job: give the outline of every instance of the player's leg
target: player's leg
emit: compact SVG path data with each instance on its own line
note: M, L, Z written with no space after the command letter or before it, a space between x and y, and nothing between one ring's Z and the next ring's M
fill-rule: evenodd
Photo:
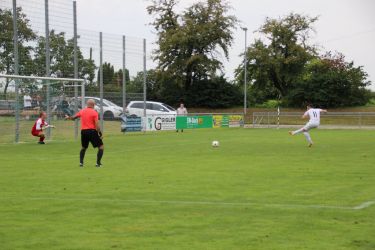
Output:
M84 161L85 153L87 149L88 148L82 147L80 151L80 166L83 167Z
M89 138L87 132L87 131L82 130L81 133L81 147L82 145L79 156L80 158L80 166L83 167L84 161L85 153L88 147L89 143Z
M45 134L41 131L42 132L38 132L40 133L36 136L39 137L39 141L38 144L45 144L44 139L45 141Z
M102 163L101 165L101 160L103 156L104 152L104 145L100 145L98 148L97 158L97 162L96 166L99 167L101 167Z
M309 131L312 129L317 128L318 126L317 124L311 123L313 124L308 124L305 128L304 135L308 143L308 146L311 147L312 147L313 143L313 142L310 135Z
M289 131L290 136L291 135L295 135L306 131L307 123L305 126L297 130L293 131Z
M100 136L99 136L97 131L92 131L91 138L91 143L95 149L97 146L98 150L97 155L97 160L96 167L101 167L102 165L101 160L103 156L104 152L104 145L102 140Z
M310 135L308 131L304 132L304 135L309 144L308 145L310 148L313 144L313 142Z

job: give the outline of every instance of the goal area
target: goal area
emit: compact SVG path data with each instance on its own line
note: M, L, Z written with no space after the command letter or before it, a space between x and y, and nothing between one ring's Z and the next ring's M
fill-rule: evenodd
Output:
M42 111L47 113L47 122L56 127L55 129L49 128L45 131L47 141L52 140L72 140L78 137L79 125L78 121L65 121L65 115L72 115L84 106L85 98L85 80L83 79L30 76L0 74L0 143L8 143L37 142L37 138L31 135L31 129Z

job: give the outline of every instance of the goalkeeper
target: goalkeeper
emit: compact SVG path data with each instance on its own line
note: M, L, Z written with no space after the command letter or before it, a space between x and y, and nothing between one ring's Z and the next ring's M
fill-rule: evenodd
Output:
M49 125L45 120L46 120L47 116L46 112L40 112L39 117L34 124L31 131L31 134L36 137L40 137L39 138L38 144L45 144L44 139L45 141L45 134L43 130L44 130L47 128L54 128L54 126L53 125Z
M94 148L98 148L97 157L96 167L102 167L101 161L104 151L104 147L102 139L102 134L99 123L98 114L96 110L94 109L95 105L95 101L92 99L88 99L86 105L87 107L79 111L76 115L72 116L66 116L66 119L70 120L74 120L80 117L81 123L81 143L82 147L80 151L80 167L83 167L85 154L90 142Z

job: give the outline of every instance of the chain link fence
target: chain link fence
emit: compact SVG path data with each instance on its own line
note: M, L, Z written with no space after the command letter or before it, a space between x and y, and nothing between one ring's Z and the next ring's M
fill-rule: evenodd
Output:
M0 74L30 76L85 79L85 96L83 96L78 85L67 88L62 81L49 86L50 82L31 82L27 80L19 80L19 85L12 78L6 77L0 78L0 120L1 132L5 132L7 136L0 137L0 143L19 142L33 140L26 133L20 132L17 136L15 127L31 129L32 124L35 114L27 115L24 111L23 99L31 97L33 102L45 103L39 109L46 111L50 123L60 120L61 116L56 114L57 99L63 97L69 100L76 100L90 97L96 100L98 110L101 120L101 124L104 130L113 128L119 124L118 120L129 102L134 100L145 101L146 97L145 85L146 81L146 43L145 39L129 36L125 34L111 34L99 31L80 29L77 19L78 12L75 1L67 0L0 0L0 8L1 24L3 29L0 35ZM77 139L78 122L71 137ZM42 85L51 87L36 87L33 85ZM63 127L72 125L61 123ZM19 121L15 120L18 113Z
M375 112L329 112L329 113L321 115L321 120L322 128L341 128L352 129L350 128L359 129L375 129ZM300 126L306 123L306 120L301 119L303 113L295 112L254 112L252 118L252 127L257 128L268 128L289 127L293 127Z

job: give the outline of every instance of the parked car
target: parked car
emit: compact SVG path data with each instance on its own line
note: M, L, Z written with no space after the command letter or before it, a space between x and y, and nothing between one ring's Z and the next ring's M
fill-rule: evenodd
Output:
M155 115L159 114L164 115L177 115L176 110L172 107L166 104L160 102L146 101L146 113L149 115ZM126 111L127 115L132 116L139 116L139 117L143 116L144 112L144 102L142 101L131 101L127 106Z
M123 108L106 99L103 99L103 116L105 120L108 120L119 119L120 117L123 113ZM100 98L96 97L87 97L86 95L85 99L85 103L88 99L94 99L96 103L95 108L95 109L99 114L100 112Z

